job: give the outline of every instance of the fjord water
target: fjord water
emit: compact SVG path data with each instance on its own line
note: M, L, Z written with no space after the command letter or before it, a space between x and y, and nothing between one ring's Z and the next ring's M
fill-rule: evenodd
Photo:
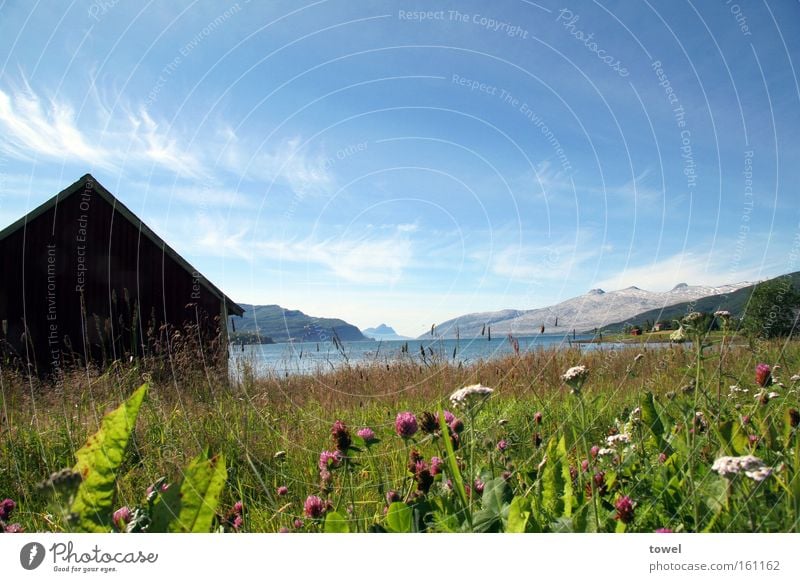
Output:
M331 342L280 343L263 345L231 345L231 356L235 364L244 361L250 363L258 374L269 375L306 374L331 371L345 365L385 364L405 360L421 363L434 361L465 365L513 354L515 349L507 338L493 338L490 342L485 336L470 340L438 339L343 342L340 350ZM552 347L567 348L572 346L584 349L615 348L622 344L605 343L601 344L577 344L572 342L592 339L593 334L570 334L545 334L517 338L520 352Z

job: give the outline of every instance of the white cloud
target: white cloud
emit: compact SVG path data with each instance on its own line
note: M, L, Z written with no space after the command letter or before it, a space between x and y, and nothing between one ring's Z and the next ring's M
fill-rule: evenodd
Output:
M218 223L213 225L202 217L195 222L194 232L203 233L192 245L211 255L240 258L250 261L265 259L287 263L320 265L325 268L333 275L347 282L371 284L395 285L400 281L404 272L411 263L414 254L411 241L400 230L383 237L368 235L351 238L341 238L333 237L322 240L311 238L287 241L254 239L250 228L244 226L230 232L223 232Z
M187 149L188 140L174 126L154 119L145 108L124 107L116 117L103 100L94 82L90 83L91 105L79 119L69 101L56 97L42 98L23 80L24 89L0 90L0 150L11 157L27 161L41 157L76 163L118 172L125 168L137 168L147 171L151 165L173 172L186 179L211 180L215 170L258 181L286 184L299 197L329 192L333 184L331 169L332 161L320 147L313 151L304 146L299 136L284 140L268 151L239 137L230 127L225 125L214 131L210 138L196 138L191 145L191 150Z
M491 269L494 274L514 280L532 282L543 280L552 281L563 280L569 277L574 277L583 264L598 256L599 249L578 250L584 245L511 245L491 255Z
M720 285L758 279L761 271L756 268L725 269L725 263L709 261L709 256L684 252L650 263L628 268L617 274L595 282L592 286L610 290L621 289L631 286L636 286L653 291L668 291L681 282L691 285Z

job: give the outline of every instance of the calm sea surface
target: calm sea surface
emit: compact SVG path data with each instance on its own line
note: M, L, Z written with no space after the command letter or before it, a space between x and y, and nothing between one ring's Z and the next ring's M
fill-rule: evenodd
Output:
M465 365L515 353L512 345L507 338L493 338L491 342L484 338L471 340L439 339L344 342L339 350L332 342L316 343L282 343L266 345L256 345L232 346L231 353L234 365L240 361L250 362L259 374L268 375L307 374L334 370L344 365L382 364L406 360L422 363L423 357L429 361L433 360ZM518 338L520 353L548 347L570 347L574 335L544 334L535 336ZM575 344L584 350L620 348L623 344L604 343L600 344ZM592 339L592 334L579 334L573 339L582 340Z

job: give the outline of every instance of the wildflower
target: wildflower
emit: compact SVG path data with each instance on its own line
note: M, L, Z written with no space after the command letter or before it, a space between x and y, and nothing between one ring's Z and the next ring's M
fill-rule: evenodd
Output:
M231 523L231 527L236 531L240 530L242 528L243 524L243 519L241 515L236 515Z
M290 530L286 527L284 526L279 529L279 533L289 533Z
M328 471L329 469L338 467L342 459L341 453L338 451L333 452L329 451L322 451L320 454L318 465L321 471Z
M599 455L600 447L596 445L593 445L590 450L590 453L593 458L595 458Z
M293 525L296 528L294 529L298 529L302 528L304 524L302 520L298 518L294 520Z
M609 448L599 448L597 452L597 456L601 456L599 457L613 455L616 453L615 449Z
M0 504L0 521L7 521L12 513L16 507L16 503L10 498L5 498Z
M793 383L795 383L800 382L800 374L795 374L790 377L790 381Z
M439 456L435 456L430 458L430 471L433 476L440 474L442 469L443 461Z
M319 519L325 512L326 506L323 500L319 497L314 495L309 495L304 504L304 511L306 516L311 519Z
M398 435L404 438L410 438L417 432L418 428L417 420L414 414L406 411L398 413L395 423L395 429Z
M606 437L606 441L609 446L613 446L621 444L626 444L630 443L631 439L629 435L624 433L617 434Z
M632 522L634 518L634 512L635 504L629 496L621 496L615 503L616 514L615 518L625 524Z
M277 495L280 496L284 496L288 494L288 487L286 486L279 486L277 489Z
M749 435L748 438L749 442L751 445L755 445L758 443L759 439L760 438L756 435Z
M120 531L125 531L127 526L130 522L132 518L132 512L129 507L123 506L114 512L112 518L112 522Z
M419 462L415 470L415 480L417 483L417 490L424 495L428 493L434 481L434 478L425 462Z
M772 382L771 369L769 365L763 363L759 363L756 367L755 379L757 384L762 387L768 387Z
M243 501L239 500L234 504L233 508L233 512L237 515L242 515L244 511Z
M456 418L454 414L448 410L443 410L445 422L447 425L451 425L454 421L455 423ZM438 419L437 417L437 421L438 423ZM438 417L438 412L437 415Z
M497 444L497 448L501 453L505 452L508 447L508 443L505 439L501 439Z
M439 431L439 423L435 415L431 413L426 411L421 414L419 421L419 428L426 434L433 434Z
M583 459L581 463L581 471L586 473L589 467L589 462L587 459Z
M701 433L705 431L708 427L708 423L702 411L697 411L695 414L694 425L694 429Z
M541 411L538 411L534 414L533 419L535 424L540 425L542 422L543 415Z
M460 389L451 394L449 398L451 403L455 407L465 409L469 409L476 405L481 403L490 397L493 393L493 389L479 384L474 384Z
M375 441L376 437L374 432L370 427L365 427L357 430L357 435L365 441L365 443L369 444Z
M607 495L607 485L605 481L605 471L599 471L592 476L592 481L586 483L585 488L587 495L591 496L592 492L592 483L594 483L595 490L600 497Z
M400 494L396 491L395 490L391 490L386 493L386 500L388 504L398 502L402 499L401 498Z
M742 472L748 477L756 481L762 481L768 477L772 472L773 468L767 467L762 460L752 455L747 455L738 457L724 456L715 460L712 466L712 470L724 477L732 477Z
M744 415L741 417L741 421L743 425L747 425L749 423L750 419L749 415Z
M339 451L346 453L352 444L352 440L349 432L344 422L338 420L332 425L331 433L335 447Z
M571 388L573 393L579 393L582 386L588 377L589 372L587 367L583 365L579 365L570 368L561 376L562 380Z
M654 529L654 533L673 533L673 530L669 528L659 528L655 530Z
M682 322L686 324L694 324L700 320L704 317L703 313L697 312L691 312L682 318Z
M451 431L456 434L460 434L464 430L464 426L463 421L455 417L454 419L449 425Z
M679 326L679 328L675 331L670 334L670 341L676 343L682 343L686 341L686 333L683 326Z
M659 463L665 463L667 459L667 457L666 453L662 452L660 454L659 452L658 459Z
M24 528L18 523L8 524L4 529L4 533L24 533Z
M474 482L474 489L477 494L483 494L484 488L485 488L485 484L480 478L476 478Z

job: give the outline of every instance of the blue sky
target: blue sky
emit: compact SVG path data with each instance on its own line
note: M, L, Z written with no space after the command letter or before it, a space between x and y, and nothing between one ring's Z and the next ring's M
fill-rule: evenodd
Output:
M239 302L276 303L319 316L339 316L363 328L385 322L412 336L436 322L467 312L547 306L597 287L666 290L678 283L717 284L759 279L800 269L800 170L797 134L800 127L800 4L796 2L571 2L394 2L341 0L210 3L97 1L64 3L0 2L0 227L10 223L89 171L202 272Z

